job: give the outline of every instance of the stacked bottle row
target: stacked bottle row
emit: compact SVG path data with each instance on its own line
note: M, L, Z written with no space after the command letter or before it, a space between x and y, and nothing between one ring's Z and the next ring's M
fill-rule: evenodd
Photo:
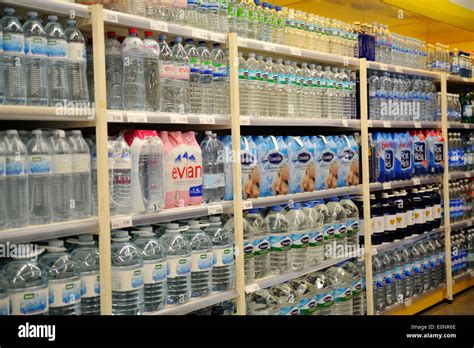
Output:
M208 49L204 41L200 41L197 47L192 39L187 39L184 46L182 37L176 37L170 48L166 40L166 35L160 35L158 43L153 37L153 32L146 31L144 41L139 38L136 28L130 28L128 37L121 43L117 39L114 32L107 32L106 49L107 104L109 109L127 110L214 114L229 115L229 82L228 57L220 47L220 44L214 44L212 50Z
M359 211L357 206L353 201L354 197L346 196L341 199L334 197L325 201L319 200L303 203L295 203L288 207L276 206L265 209L252 209L245 212L244 217L244 259L245 279L247 283L267 276L271 274L276 275L301 270L305 268L317 265L328 259L346 256L349 252L355 252L359 230Z
M370 178L370 182L386 182L396 180L406 180L416 176L433 175L442 174L444 170L443 152L444 142L444 138L439 130L420 130L403 133L369 133L369 143L370 151L369 156Z
M22 244L22 249L13 255L11 259L4 264L0 273L0 315L82 315L100 315L99 251L91 235L82 235L77 239L67 239L68 246L66 250L63 240L50 240L46 246L42 247L31 244ZM45 248L48 251L39 257L38 256L43 253Z
M451 267L453 276L458 276L469 271L472 267L472 261L474 258L472 254L473 244L473 228L458 231L454 231L451 235Z
M85 141L80 130L74 130L66 134L64 130L43 130L38 129L31 132L12 130L1 132L0 143L0 190L2 198L0 205L0 228L17 228L26 226L66 221L73 219L83 219L91 216L91 161L89 153L89 147Z
M425 77L420 77L409 75L395 74L387 72L382 73L375 71L371 71L368 78L369 100L369 119L374 120L417 121L440 121L440 113L437 115L437 96L436 87L432 79Z
M295 279L283 284L276 285L268 289L263 289L246 295L247 315L365 315L364 304L363 263L349 261L340 266L332 267L324 271L313 272L303 277Z
M459 51L456 47L450 54L450 73L453 75L458 75L465 78L472 78L472 65L471 54L468 52Z
M36 12L28 12L28 20L22 25L16 16L14 8L5 8L3 17L0 21L0 38L3 34L3 43L0 47L0 104L48 106L67 106L70 101L74 107L80 106L86 108L89 102L89 94L86 73L86 53L84 37L76 27L76 21L72 19L67 21L67 27L64 31L56 16L50 15L46 26L44 27Z
M474 123L474 91L470 89L465 89L463 93L461 93L460 100L462 107L462 122L465 123Z
M372 260L373 268L373 285L374 309L376 313L382 312L389 307L397 303L402 303L409 298L420 295L429 290L437 287L443 283L445 276L445 270L444 266L445 260L444 243L441 234L429 237L415 243L403 246L384 253L374 255Z
M246 61L240 51L239 56L239 81L240 103L240 114L257 117L313 118L352 119L357 118L356 103L356 73L347 69L325 66L324 71L321 65L303 63L299 66L294 61L278 59L274 63L271 56L264 60L263 56L250 53Z
M371 206L372 244L376 245L384 243L391 243L396 240L401 240L410 236L422 234L441 227L442 219L442 204L440 186L427 186L415 187L408 190L382 192L381 194L371 194L370 197ZM364 236L362 230L359 239L360 244L364 244Z
M466 220L472 218L474 214L472 206L472 203L474 192L473 182L472 179L464 179L450 182L449 187L449 192L450 196L449 200L450 212L450 223Z
M474 151L473 147L474 143L474 132L453 133L449 132L448 135L448 161L449 167L451 172L462 171L468 171L473 170L474 166Z
M447 116L448 122L463 122L462 111L461 100L459 94L447 93ZM437 94L437 120L441 119L441 94L439 91Z
M235 301L233 300L228 300L230 301L226 301L195 311L189 313L189 315L210 316L235 315L236 313L236 308Z

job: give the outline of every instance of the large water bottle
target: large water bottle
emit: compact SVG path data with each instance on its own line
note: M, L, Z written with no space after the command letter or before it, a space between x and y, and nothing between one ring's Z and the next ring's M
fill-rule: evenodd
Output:
M281 117L286 117L288 114L288 81L286 72L287 70L281 58L278 58L275 65L274 70L277 75L277 84L275 93L276 95L275 99L276 99L276 116Z
M5 148L5 156L6 170L5 168L6 180L7 225L10 229L24 226L28 224L29 201L28 170L28 159L26 147L19 137L17 130L7 130L4 140Z
M315 289L311 282L310 282L304 278L299 278L288 281L288 283L295 291L298 302L298 306L300 310L300 315L312 315L315 313L316 309Z
M213 68L212 63L211 54L204 41L199 41L199 45L197 49L199 53L200 57L200 73L201 95L201 114L211 114L213 110L213 106L214 100L212 93L213 72Z
M404 299L410 298L413 294L414 290L414 277L412 261L412 257L409 249L404 245L399 252L401 256L403 264L402 266L403 278L405 284L405 288Z
M129 28L129 36L124 41L122 45L123 71L123 102L125 110L145 110L146 100L145 84L143 42L138 36L137 28Z
M353 313L352 275L348 271L341 267L330 267L325 273L329 279L333 290L334 301L333 312L334 315L352 315Z
M227 87L229 83L227 73L228 63L228 59L225 55L219 44L215 43L211 52L211 56L213 68L212 92L213 96L214 106L212 114L224 115L228 114L228 110L226 108L226 101L229 97L229 95L226 95Z
M160 70L159 76L160 80L159 87L159 95L160 99L159 104L159 111L164 112L172 112L174 107L173 90L173 82L175 71L174 61L172 52L166 41L166 35L162 34L159 36L160 60L159 64Z
M395 249L391 256L393 264L393 279L395 287L395 303L401 303L404 301L406 292L406 278L404 275L404 260L402 252L400 249Z
M81 288L80 269L79 265L64 248L64 242L61 240L50 240L46 249L48 252L40 257L38 262L48 276L49 296L49 314L54 315L81 315Z
M427 249L426 241L420 241L418 244L418 249L421 255L422 259L421 258L423 273L422 271L423 277L423 292L424 292L430 289L431 285L431 276L432 270L430 266L430 252L428 248Z
M153 39L153 32L149 31L145 31L145 39L143 40L144 58L145 67L144 68L145 83L146 103L146 111L154 111L158 110L159 102L159 72L160 74L159 65L159 53L160 51L158 43Z
M100 315L100 280L99 257L99 250L94 240L92 235L86 234L84 235L80 235L78 241L74 244L78 245L71 251L71 257L76 260L79 266L81 274L81 315Z
M217 201L217 182L218 184L217 175L217 153L216 142L212 138L212 131L205 131L205 138L202 140L200 145L202 153L203 175L203 185L202 190L203 198L203 202L208 203Z
M4 141L0 141L0 229L4 229L7 225L7 205L6 194L7 190L6 183L6 150Z
M360 268L360 264L358 265L354 262L349 262L344 265L344 267L352 276L352 284L353 306L353 315L364 315L364 290L363 286L362 273Z
M324 261L324 239L323 235L324 217L320 211L320 210L315 208L316 204L315 202L306 202L303 207L303 212L306 213L310 229L308 234L309 238L309 245L307 259L307 266L312 266L320 264Z
M186 39L184 48L189 59L189 65L190 73L189 82L190 86L189 89L190 109L192 113L199 113L201 109L201 101L202 93L200 83L201 85L200 64L200 55L192 39ZM188 5L189 7L189 0Z
M248 100L249 96L248 89L248 72L245 59L243 57L243 53L239 51L239 58L238 62L239 66L238 68L239 80L239 96L240 110L240 114L244 116L248 115Z
M255 278L255 247L253 242L255 237L256 232L254 227L247 221L246 215L251 212L247 211L247 214L245 214L243 222L243 239L244 269L244 276L246 284L253 282ZM231 234L234 230L233 225L234 222L232 218L232 227L228 221L224 227L228 229Z
M140 186L145 207L147 211L157 212L162 210L164 206L165 195L164 188L164 161L163 144L160 138L155 136L147 136L145 135L139 156L138 163Z
M4 72L3 67L3 29L1 23L1 19L0 21L0 72L3 76ZM0 81L0 105L4 104L5 98L5 90L4 77Z
M224 165L225 158L224 145L217 137L217 133L212 133L212 140L214 141L216 149L216 197L216 201L220 201L224 200L225 190L225 163Z
M384 279L384 266L381 259L380 255L374 255L372 259L373 269L373 296L374 308L375 312L380 312L384 310L386 306L386 289Z
M111 206L116 214L127 214L131 212L132 208L132 203L130 199L131 193L131 182L132 160L129 146L121 134L114 142L113 153L113 165L112 169L113 175L112 183L113 189L113 193L111 199Z
M422 293L424 288L423 270L422 263L422 256L417 245L413 244L410 247L411 256L414 281L414 288L413 295L418 295Z
M333 308L334 303L333 290L331 286L329 278L325 274L321 272L316 272L308 275L305 279L309 282L314 286L315 290L316 310L315 315L333 315Z
M134 244L129 241L130 237L127 231L123 230L115 230L112 236L111 253L112 275L112 315L138 315L142 314L144 307L144 265L142 251Z
M156 311L164 307L166 292L167 264L166 256L167 256L165 247L160 240L156 239L156 237L151 226L145 226L134 232L133 233L135 237L132 242L142 251L143 263L144 289L144 312L151 312Z
M33 315L48 314L49 308L48 281L48 275L37 262L37 255L41 254L45 249L35 249L31 250L28 249L22 257L15 257L3 267L3 274L7 283L8 291L8 295L10 303L10 314L15 315Z
M265 277L270 274L270 231L267 223L258 209L250 209L244 216L245 220L252 229L254 233L253 240L253 248L254 262L255 278L257 279Z
M189 65L189 59L182 45L182 38L178 36L175 39L175 43L172 49L172 52L174 60L174 70L175 72L173 82L173 90L174 106L173 111L177 113L188 113L190 109L189 89L190 85L189 80L190 76Z
M161 238L161 240L167 250L168 269L166 303L169 304L182 304L188 302L191 295L191 247L188 241L181 233L189 228L180 228L178 224L172 223L166 226L165 234Z
M289 223L286 218L284 209L280 206L273 206L265 218L265 219L270 231L270 243L271 247L270 258L270 266L272 274L283 274L289 271L290 266L289 263L289 253L292 241L289 229Z
M107 38L105 42L106 66L106 78L107 100L107 109L123 110L122 86L123 82L123 67L122 50L120 42L116 38L115 32L107 32Z
M199 22L198 17L199 19L199 12L198 14L199 9L200 1L196 0L187 0L187 4L185 13L185 17L186 25L189 26L194 27L198 27Z
M330 216L333 224L334 233L336 250L346 250L347 239L346 216L346 211L339 201L338 197L331 197L326 204ZM338 257L343 255L335 255L334 255Z
M30 209L29 224L46 224L52 222L53 206L53 198L51 194L52 164L52 153L49 142L44 138L42 130L33 130L31 138L27 145L27 150L29 157L29 195Z
M260 98L259 64L255 58L255 53L250 53L246 62L248 74L247 78L248 92L248 111L249 115L254 117L259 116L261 99Z
M430 287L433 288L437 287L439 285L440 277L439 272L442 271L440 264L438 260L438 252L437 247L434 241L434 237L427 240L426 245L428 249L430 257L429 261L430 263L431 274L430 281Z
M3 274L0 274L0 316L5 316L10 314L10 302L8 292L8 285L6 279L5 279Z
M279 305L280 303L278 299L267 289L262 289L246 295L246 301L247 315L275 315L279 313L280 309Z
M294 271L303 269L307 262L307 252L309 244L309 239L310 225L307 216L304 212L300 203L295 203L286 214L286 218L288 222L288 230L291 234L292 243L289 255L290 268Z
M87 82L88 86L89 100L91 103L95 101L94 77L94 73L93 46L93 41L92 37L88 37L86 46L87 66Z
M72 198L74 200L73 217L79 219L90 217L91 213L91 166L90 151L88 146L84 139L80 130L72 130L69 139L72 156L72 176L73 180L72 191L73 189Z
M279 284L270 288L271 294L277 299L278 303L278 315L300 315L299 303L295 289L287 284Z
M0 24L3 30L3 52L2 56L3 64L3 75L5 90L5 104L13 104L18 105L26 103L26 90L24 50L25 45L24 32L19 20L15 15L15 10L12 8L4 8L4 17L1 19Z
M351 249L355 251L359 243L358 239L359 229L359 211L357 207L353 201L351 196L344 196L340 201L341 206L345 209L346 215L346 224L347 244Z
M87 79L87 57L84 38L82 34L76 26L76 21L72 19L67 21L67 29L65 30L65 34L67 41L67 65L69 89L69 100L78 105L87 106L89 101L89 95Z
M393 278L393 269L394 267L392 258L390 253L388 252L382 255L382 262L384 266L384 278L385 288L386 306L390 306L396 302L395 291L395 282Z
M48 105L48 85L47 81L48 77L48 70L47 48L46 33L38 18L37 12L28 12L28 19L24 24L23 29L25 36L25 51L26 55L25 64L25 69L27 92L27 105Z

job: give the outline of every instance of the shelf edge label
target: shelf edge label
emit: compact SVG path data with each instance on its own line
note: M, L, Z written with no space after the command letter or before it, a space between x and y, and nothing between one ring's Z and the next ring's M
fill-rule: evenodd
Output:
M112 230L129 227L132 227L133 225L132 217L130 216L118 216L120 217L115 217L111 219L111 228Z

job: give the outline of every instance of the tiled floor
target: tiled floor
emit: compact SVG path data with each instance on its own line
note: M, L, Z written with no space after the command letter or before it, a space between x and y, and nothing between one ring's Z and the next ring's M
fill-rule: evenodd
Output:
M472 286L471 288L454 297L454 301L450 304L446 302L437 305L419 314L424 315L474 315L474 289Z

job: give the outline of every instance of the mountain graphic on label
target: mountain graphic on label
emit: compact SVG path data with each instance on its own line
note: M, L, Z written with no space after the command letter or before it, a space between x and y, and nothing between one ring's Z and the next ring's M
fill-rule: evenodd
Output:
M175 163L182 162L184 162L184 160L192 162L196 162L196 156L195 158L194 154L189 155L188 152L183 153L185 154L179 154L175 159Z

